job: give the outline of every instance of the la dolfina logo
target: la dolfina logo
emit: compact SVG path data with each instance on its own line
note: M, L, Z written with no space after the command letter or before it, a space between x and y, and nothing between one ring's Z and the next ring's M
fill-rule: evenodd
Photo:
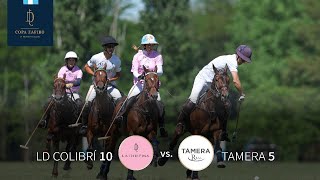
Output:
M8 0L8 46L51 46L53 43L53 0Z
M126 168L137 171L145 168L151 163L154 154L152 145L151 144L147 139L141 136L135 135L133 135L123 140L119 147L118 154L120 161Z
M143 154L139 153L139 146L136 142L133 147L132 147L135 152L135 153L122 154L122 156L121 154L122 158L130 158L128 157L135 158L148 158L150 157L149 154Z
M180 145L178 149L178 155L179 159L183 166L193 171L200 171L206 168L212 163L214 156L214 151L211 142L204 137L199 135L191 135L183 140Z

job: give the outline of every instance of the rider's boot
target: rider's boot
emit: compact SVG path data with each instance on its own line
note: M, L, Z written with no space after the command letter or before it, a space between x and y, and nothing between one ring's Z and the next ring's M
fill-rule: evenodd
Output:
M87 127L89 115L91 107L92 102L90 101L88 101L85 105L82 115L82 126L79 131L80 136L81 135L85 135L87 132Z
M159 117L158 122L160 134L160 137L168 137L168 133L165 129L164 124L165 114L165 110L164 105L161 101L157 101L157 105L159 112Z
M181 134L184 132L185 121L189 118L190 114L194 108L196 104L191 101L190 102L189 98L183 106L178 117L178 123L176 127L176 133L180 135Z
M124 117L129 111L135 102L136 101L136 97L134 96L130 98L125 101L124 104L120 110L120 111L115 119L116 121L116 123L120 123L120 125Z

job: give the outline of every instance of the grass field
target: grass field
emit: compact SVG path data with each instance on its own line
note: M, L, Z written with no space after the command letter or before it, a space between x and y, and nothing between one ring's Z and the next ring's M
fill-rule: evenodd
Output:
M227 168L223 169L218 169L214 164L199 173L201 180L278 180L320 180L320 163L283 163L275 162L263 163L259 162L257 163L249 162L241 163L227 163ZM0 162L0 180L39 180L54 179L51 177L51 173L53 162L30 162L26 163L20 162ZM149 167L141 171L135 172L135 177L139 180L181 180L185 179L185 168L177 161L170 161L163 167ZM91 170L87 170L85 164L81 162L72 163L72 168L69 172L62 169L64 163L59 163L59 175L57 179L70 180L85 180L94 179L99 170L100 163L96 161L94 168ZM125 180L127 171L118 160L112 163L110 172L109 179L114 180Z

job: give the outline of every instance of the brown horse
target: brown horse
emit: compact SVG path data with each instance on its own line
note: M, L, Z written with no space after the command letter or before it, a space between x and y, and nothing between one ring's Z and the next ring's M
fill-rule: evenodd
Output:
M189 119L185 119L186 129L189 132L193 135L201 135L206 137L214 146L214 151L218 162L217 166L220 168L226 167L223 161L222 150L220 146L220 136L224 123L226 123L229 115L230 106L230 102L228 98L229 92L229 77L227 73L227 68L221 70L217 70L213 64L213 68L215 75L210 87L200 99L196 106L191 113ZM178 142L179 138L185 133L178 133L176 129L173 139L169 145L169 150L173 151ZM192 179L198 179L198 172L196 171L187 170L187 178ZM159 159L159 165L163 166L169 158L163 158Z
M69 155L69 157L65 163L63 170L69 170L71 162L69 159L70 157L70 152L73 156L75 154L77 145L79 145L81 137L77 134L79 129L75 128L69 128L68 125L75 123L76 120L79 114L78 108L77 104L68 97L66 92L66 88L65 75L64 78L57 78L54 80L53 101L52 105L49 111L50 115L49 117L47 145L46 146L49 151L51 142L53 143L54 152L59 152L59 142L62 141L62 142L67 141L66 151ZM54 164L52 172L53 177L58 177L58 162L55 158Z
M107 74L106 69L106 65L105 67L100 69L96 69L94 72L94 78L93 80L94 88L96 92L96 96L92 103L88 119L88 128L87 133L88 147L87 152L93 152L93 139L105 135L111 123L112 115L115 107L113 99L111 95L107 92L108 84ZM92 169L93 165L92 161L89 161L85 163L87 163L87 167L88 169Z
M123 127L119 128L114 124L107 136L111 137L106 141L107 151L113 153L115 149L116 143L122 132L125 136L135 135L139 135L147 138L151 143L153 147L154 153L153 161L155 166L157 166L158 150L158 146L159 142L156 138L157 132L157 125L160 114L159 110L157 106L157 101L159 85L159 81L158 76L156 72L157 68L152 71L149 70L144 67L144 87L141 93L135 97L136 101L132 108L128 111L127 120ZM100 173L106 178L110 167L111 161L107 161ZM116 107L114 112L113 117L115 117L120 109L125 98L123 96L122 102L118 103ZM133 171L128 169L127 180L134 180Z

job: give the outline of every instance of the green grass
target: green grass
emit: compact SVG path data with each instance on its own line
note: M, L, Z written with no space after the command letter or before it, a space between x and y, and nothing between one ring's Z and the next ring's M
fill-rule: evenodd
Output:
M214 164L199 173L201 180L254 180L254 176L258 176L260 180L320 180L320 163L285 163L273 162L265 163L259 162L257 163L249 162L243 163L227 163L227 167L224 169L218 169ZM53 162L30 162L26 163L20 162L0 162L0 180L41 180L52 179L51 174ZM185 180L185 168L177 161L170 161L163 167L149 167L141 171L135 172L135 177L139 180ZM64 163L59 163L59 173L58 180L62 179L69 180L73 179L78 180L83 180L94 179L98 171L100 163L96 161L94 168L91 170L87 170L85 164L81 162L72 163L72 168L69 172L62 169ZM114 180L125 180L127 171L118 161L112 162L109 179Z

